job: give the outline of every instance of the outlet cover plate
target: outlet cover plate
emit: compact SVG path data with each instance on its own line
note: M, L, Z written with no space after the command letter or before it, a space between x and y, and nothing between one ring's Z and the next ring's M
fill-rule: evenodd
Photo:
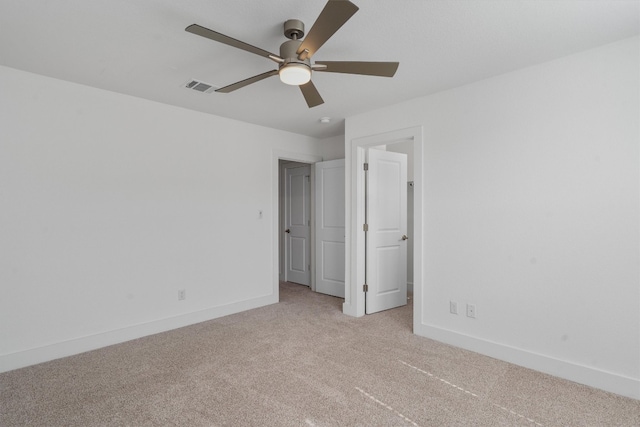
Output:
M458 314L458 309L457 302L453 301L450 301L450 313L453 314Z
M476 310L475 305L471 304L467 304L467 317L471 318L475 318L476 316Z

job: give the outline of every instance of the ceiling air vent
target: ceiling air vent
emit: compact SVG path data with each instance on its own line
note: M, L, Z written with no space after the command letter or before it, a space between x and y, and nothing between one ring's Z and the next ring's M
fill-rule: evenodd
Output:
M184 85L185 88L196 91L204 93L209 93L213 92L217 89L219 89L219 87L213 85L208 83L193 79L189 79Z

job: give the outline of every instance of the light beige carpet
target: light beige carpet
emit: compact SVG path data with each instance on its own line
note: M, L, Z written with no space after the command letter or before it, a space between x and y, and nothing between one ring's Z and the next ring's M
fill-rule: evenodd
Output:
M411 331L411 305L358 319L342 315L340 299L313 293L303 285L281 284L281 303L0 375L0 426L409 426L640 426L640 402L569 382L413 335Z

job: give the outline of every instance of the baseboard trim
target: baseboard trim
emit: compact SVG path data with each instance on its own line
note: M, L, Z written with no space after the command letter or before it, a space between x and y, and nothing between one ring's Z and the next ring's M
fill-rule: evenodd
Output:
M469 336L437 327L418 323L414 329L415 334L511 363L568 380L631 398L640 399L640 380L588 367L493 342Z
M237 302L149 322L88 336L73 339L0 356L0 372L5 372L73 355L151 335L187 326L252 309L276 303L278 302L278 295L272 294L265 296Z

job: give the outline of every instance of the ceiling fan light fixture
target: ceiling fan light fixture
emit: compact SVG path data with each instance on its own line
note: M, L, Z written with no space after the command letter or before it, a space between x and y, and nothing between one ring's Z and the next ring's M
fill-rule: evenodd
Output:
M311 71L310 67L305 64L301 63L290 63L283 66L279 69L279 75L282 82L286 84L291 85L299 86L305 84L309 82L311 78Z
M398 62L329 61L317 62L311 65L311 59L321 46L322 46L360 9L348 0L328 0L324 8L309 31L305 36L304 23L298 19L288 19L283 25L284 35L288 40L282 43L278 55L223 34L196 24L189 25L185 30L196 35L269 59L279 64L277 68L214 90L220 93L228 93L278 74L282 82L288 85L298 86L309 108L324 104L323 100L311 79L312 71L388 77L393 77L398 67Z

